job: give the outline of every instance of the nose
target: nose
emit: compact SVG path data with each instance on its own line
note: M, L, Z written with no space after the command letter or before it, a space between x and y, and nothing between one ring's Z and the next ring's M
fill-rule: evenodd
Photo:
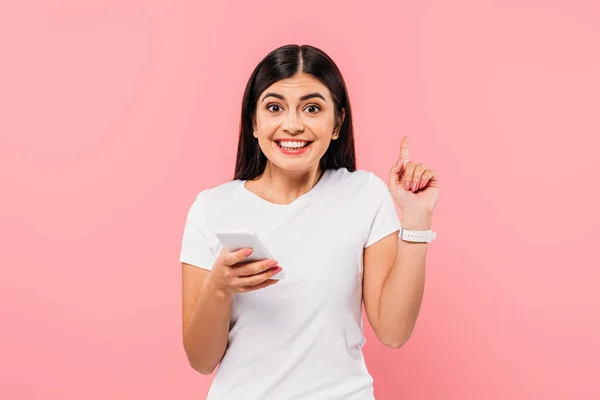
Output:
M289 112L285 118L282 128L286 133L292 134L301 133L304 129L303 123L302 123L301 119L297 117L296 113L292 111L293 112Z

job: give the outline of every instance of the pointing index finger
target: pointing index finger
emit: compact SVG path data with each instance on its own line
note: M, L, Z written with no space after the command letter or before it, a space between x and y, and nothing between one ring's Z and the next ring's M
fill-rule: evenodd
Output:
M408 136L404 136L402 139L400 149L400 156L403 160L404 164L409 161L408 139Z

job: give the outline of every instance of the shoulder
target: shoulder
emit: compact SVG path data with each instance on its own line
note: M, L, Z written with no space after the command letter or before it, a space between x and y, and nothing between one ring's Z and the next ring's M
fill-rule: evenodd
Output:
M210 206L221 204L229 199L231 199L240 185L240 180L233 180L211 187L202 190L196 194L196 201Z
M198 220L204 221L206 223L210 221L214 215L219 213L222 208L235 201L235 194L240 182L239 180L232 180L216 186L206 188L197 192L189 212L192 217Z
M330 182L334 185L341 185L352 190L365 189L372 191L372 190L379 191L383 189L387 189L387 185L386 182L374 173L370 171L360 169L351 172L344 168L338 168L340 169L331 170L330 175Z
M381 206L381 204L391 200L391 195L387 183L375 173L367 170L358 170L351 172L345 168L341 168L336 170L332 170L330 174L330 190L326 191L330 195L354 208L358 212L365 212L368 214Z

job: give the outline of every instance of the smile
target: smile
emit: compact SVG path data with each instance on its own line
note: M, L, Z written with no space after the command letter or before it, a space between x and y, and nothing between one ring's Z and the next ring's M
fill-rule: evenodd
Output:
M310 146L314 142L310 141L288 140L275 140L276 146L282 153L287 154L301 154L305 152Z

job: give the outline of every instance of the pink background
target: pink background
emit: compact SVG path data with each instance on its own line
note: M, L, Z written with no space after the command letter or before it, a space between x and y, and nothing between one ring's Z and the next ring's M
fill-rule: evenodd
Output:
M433 227L439 236L429 249L426 291L419 320L409 344L397 351L379 344L367 324L365 355L376 384L377 399L600 399L600 311L599 196L598 184L600 132L600 5L594 1L457 1L321 2L65 1L4 1L0 7L0 203L0 399L202 399L211 381L188 367L181 342L181 267L177 259L185 216L196 192L232 178L242 92L253 67L271 50L286 43L313 44L330 54L345 75L355 115L359 167L384 177L397 156L401 136L410 135L411 157L434 168L442 184Z

